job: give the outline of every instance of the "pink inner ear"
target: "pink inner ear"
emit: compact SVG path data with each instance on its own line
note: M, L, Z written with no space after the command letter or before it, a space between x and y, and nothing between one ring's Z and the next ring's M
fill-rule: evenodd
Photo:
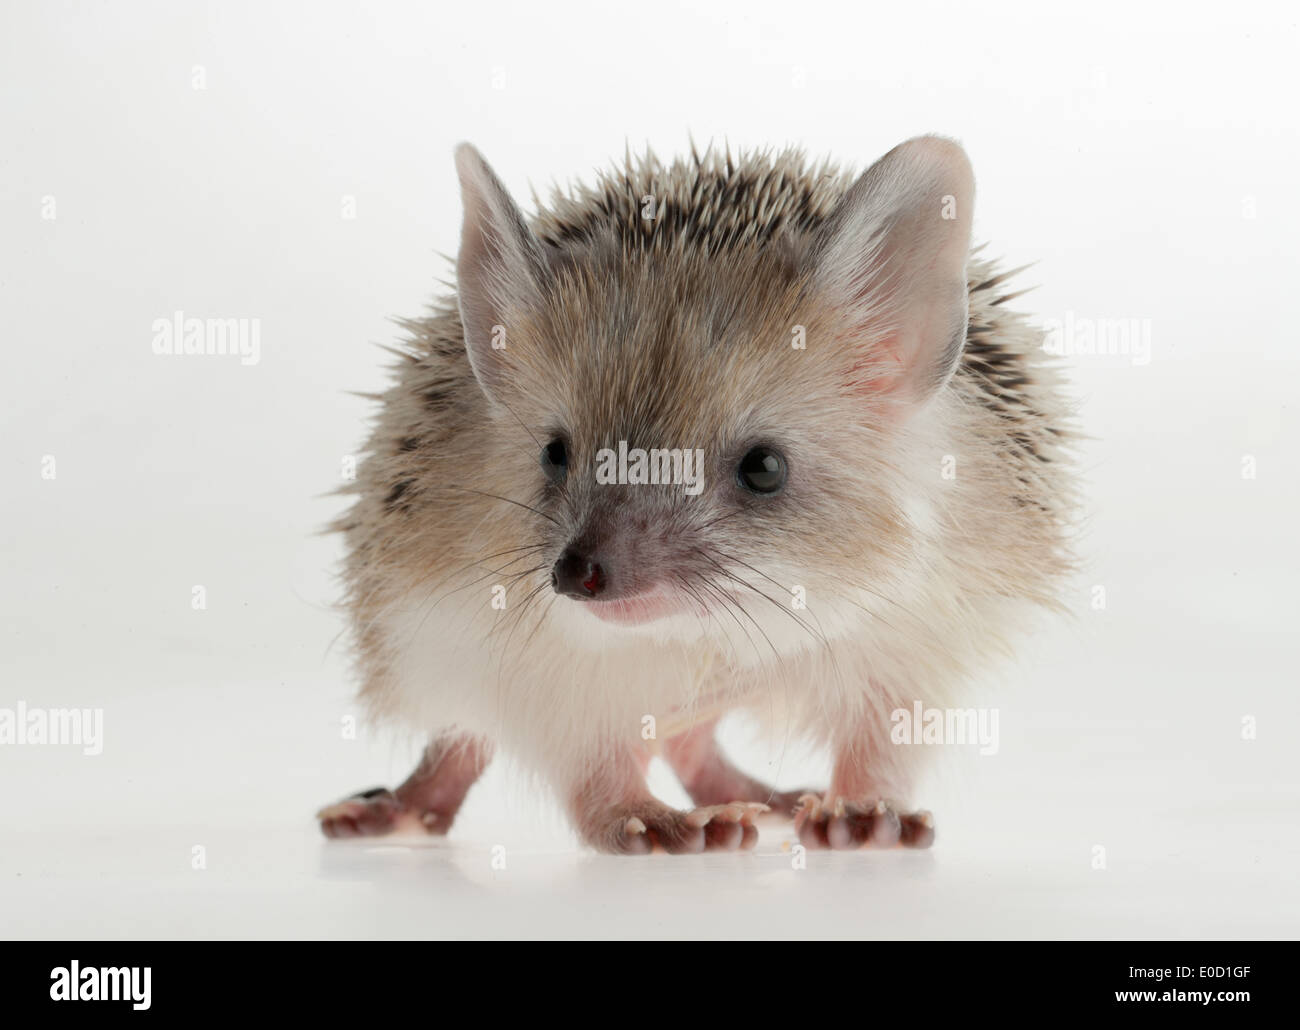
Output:
M851 392L863 396L900 398L906 368L901 351L900 333L895 332L882 337L865 347L855 341L852 346L859 356L851 365L846 376L846 384Z

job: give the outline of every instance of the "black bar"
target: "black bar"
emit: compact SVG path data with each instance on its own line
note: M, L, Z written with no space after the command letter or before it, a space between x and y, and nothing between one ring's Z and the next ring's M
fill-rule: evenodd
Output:
M504 953L465 942L225 942L107 943L30 942L15 946L0 971L0 991L6 1015L98 1022L256 1016L260 1012L329 1019L419 1016L435 1019L455 1010L494 1022L507 1012L531 1019L591 1021L651 1019L698 1003L701 1016L734 999L741 1019L762 1018L769 1005L797 1020L856 1013L866 1023L888 1018L942 1015L984 1020L1007 1014L1162 1017L1228 1020L1295 1013L1294 948L1279 943L1145 942L841 942L830 955L811 942L771 941L754 946L725 942L672 942L650 954L642 948L526 947ZM72 961L78 963L77 995L102 988L136 996L118 1000L54 999L71 985ZM98 972L102 969L135 969L136 977ZM147 1008L142 1007L145 968L149 970Z

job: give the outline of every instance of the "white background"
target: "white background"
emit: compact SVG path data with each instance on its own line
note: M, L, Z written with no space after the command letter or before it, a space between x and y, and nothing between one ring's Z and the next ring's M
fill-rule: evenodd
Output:
M21 937L720 936L1295 936L1300 929L1297 655L1297 259L1296 16L1292 5L1079 5L1072 16L1026 7L833 4L66 4L8 3L0 14L0 461L3 638L0 703L104 709L104 753L86 758L74 747L0 746L0 935ZM796 872L778 825L747 855L612 860L579 850L556 812L501 765L476 788L450 840L395 847L320 841L311 815L320 803L406 774L417 740L339 732L355 687L334 601L339 541L313 534L337 512L341 461L362 442L369 405L344 391L378 389L395 316L418 314L449 273L461 219L450 150L461 138L476 142L521 201L648 143L663 157L708 140L747 148L794 143L860 168L902 139L933 130L962 139L978 173L976 233L1038 288L1018 302L1038 318L1149 319L1150 363L1079 356L1067 362L1087 433L1085 571L1068 594L1074 617L1047 624L983 689L1002 714L999 754L946 753L921 799L937 813L940 839L931 853L814 855ZM261 361L153 355L151 324L179 309L192 316L262 320ZM781 755L789 786L825 773L821 756ZM731 725L727 736L756 771L773 758ZM193 586L206 587L207 610L191 609Z

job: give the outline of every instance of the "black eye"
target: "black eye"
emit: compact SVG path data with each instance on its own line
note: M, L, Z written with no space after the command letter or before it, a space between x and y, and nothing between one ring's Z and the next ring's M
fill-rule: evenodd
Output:
M567 476L568 461L566 448L564 442L559 439L554 439L543 448L540 457L540 464L547 478L556 485L563 483Z
M755 447L748 452L740 462L737 469L737 477L741 486L755 493L770 494L779 491L785 482L787 473L785 460L778 452L766 447Z

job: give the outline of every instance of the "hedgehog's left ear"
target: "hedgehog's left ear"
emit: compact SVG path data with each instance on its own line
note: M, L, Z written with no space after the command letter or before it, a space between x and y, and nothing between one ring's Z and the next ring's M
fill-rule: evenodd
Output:
M521 310L537 302L548 271L542 246L527 225L522 213L480 153L469 143L461 143L454 151L464 207L461 243L457 264L457 292L468 357L475 375L490 400L498 401L509 372L509 312Z
M969 161L959 144L940 137L925 135L899 145L870 167L847 191L820 230L808 256L812 281L818 295L836 307L857 352L850 375L864 391L915 404L924 401L945 384L958 363L965 342L968 313L966 263L969 254L975 184Z

